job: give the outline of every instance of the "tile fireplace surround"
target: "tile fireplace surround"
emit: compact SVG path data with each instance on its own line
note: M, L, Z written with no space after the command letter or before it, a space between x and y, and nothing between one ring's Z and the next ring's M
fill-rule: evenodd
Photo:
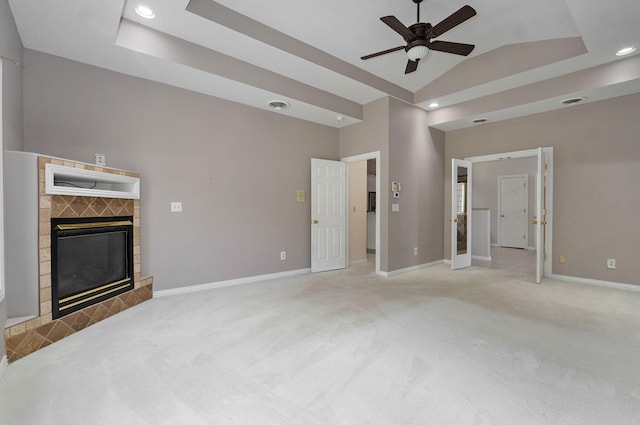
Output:
M4 335L9 363L15 361L44 347L117 313L151 298L153 277L142 278L140 272L140 221L139 200L81 196L53 195L45 195L45 164L49 163L63 166L134 177L140 177L134 173L70 161L40 156L38 160L39 226L38 234L39 238L38 248L39 254L39 316L5 328ZM75 217L107 217L133 215L134 289L109 299L57 319L52 319L51 306L51 230L50 222L52 218Z

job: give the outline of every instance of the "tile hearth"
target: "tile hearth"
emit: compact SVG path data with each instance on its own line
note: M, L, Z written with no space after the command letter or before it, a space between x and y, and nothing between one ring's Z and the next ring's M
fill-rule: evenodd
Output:
M24 324L25 329L22 333L16 332L16 336L11 336L11 330L5 330L5 338L8 362L12 362L47 346L74 333L142 302L152 298L152 291L151 278L148 278L149 282L145 280L140 288L136 289L70 314L59 319L51 321L36 328L27 330ZM11 328L18 328L20 324Z

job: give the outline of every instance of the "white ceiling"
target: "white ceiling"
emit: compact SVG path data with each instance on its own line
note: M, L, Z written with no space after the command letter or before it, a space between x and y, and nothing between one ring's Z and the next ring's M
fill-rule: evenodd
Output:
M432 112L436 129L451 130L472 125L471 120L481 116L493 121L564 107L558 101L579 94L591 101L640 92L640 2L636 0L466 0L424 0L421 7L421 21L435 24L467 3L477 10L477 15L437 39L477 45L468 58L432 51L415 73L404 75L407 58L403 50L363 62L360 56L405 44L402 38L378 19L392 14L408 26L416 21L416 6L411 0L282 0L260 1L216 0L146 0L9 0L25 48L42 52L266 109L266 102L279 98L290 102L292 107L280 113L336 127L352 124L362 118L362 104L390 95L426 108L433 99L440 103L440 109ZM142 3L156 11L156 19L146 20L134 13L134 7ZM631 45L639 47L634 54L623 58L615 57L616 50ZM568 40L573 52L565 54L567 44L560 40Z

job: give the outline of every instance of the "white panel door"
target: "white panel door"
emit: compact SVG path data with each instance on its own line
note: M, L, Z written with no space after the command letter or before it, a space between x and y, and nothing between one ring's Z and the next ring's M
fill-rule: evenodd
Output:
M521 248L528 248L528 177L525 173L524 175L498 176L498 225L499 245L504 247Z
M540 147L538 150L538 159L536 181L536 217L532 223L536 225L536 282L541 283L544 273L544 265L546 257L545 250L545 236L546 216L547 212L546 207L546 173L547 169L546 164L544 150Z
M472 162L456 159L452 159L452 182L451 231L451 265L452 269L457 269L471 266L471 250L472 242L471 237L472 231L471 227L472 223L471 217L472 203Z
M346 168L344 162L318 159L311 159L311 271L316 272L346 268Z

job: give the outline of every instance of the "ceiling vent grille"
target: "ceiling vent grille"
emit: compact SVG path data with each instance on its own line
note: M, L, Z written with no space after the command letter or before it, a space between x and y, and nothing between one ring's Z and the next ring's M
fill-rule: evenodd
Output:
M561 104L566 105L574 105L582 102L587 99L585 98L587 97L574 97L576 98L571 98L561 101Z
M279 100L273 100L269 102L268 101L268 106L273 109L277 111L278 111L290 108L290 104L285 101Z

